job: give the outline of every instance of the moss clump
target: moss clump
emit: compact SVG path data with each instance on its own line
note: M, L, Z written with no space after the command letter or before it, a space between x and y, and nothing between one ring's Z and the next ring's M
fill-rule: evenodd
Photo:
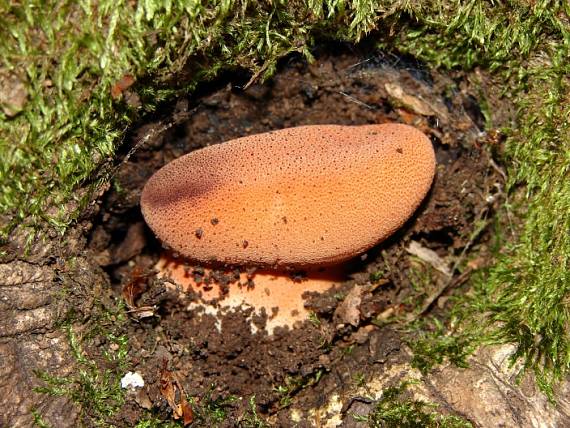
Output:
M506 127L507 141L501 156L509 175L509 201L500 214L508 227L500 233L509 236L509 242L500 249L495 266L474 282L478 297L464 301L461 318L478 320L464 324L468 337L477 330L479 342L483 338L517 343L519 348L514 358L523 357L527 367L534 368L545 391L549 392L551 381L558 379L570 370L570 312L567 305L570 289L570 135L570 5L560 1L511 2L496 6L486 2L472 1L429 11L424 8L411 8L407 11L417 22L400 36L399 48L435 65L468 69L477 66L491 70L504 90L503 95L511 99L517 109L516 123Z
M560 378L570 370L570 313L568 302L570 291L570 65L570 36L567 32L565 50L552 52L552 62L546 67L538 66L532 71L526 86L529 93L519 104L521 119L518 127L511 131L506 149L510 167L512 189L522 182L527 186L514 196L515 209L523 214L524 222L517 241L509 244L488 277L488 308L492 314L491 319L498 322L501 327L496 338L514 342L519 345L515 358L524 357L527 366L535 369L547 391L549 382Z
M227 416L227 411L238 398L235 396L219 397L213 398L213 392L216 385L212 385L209 390L205 392L203 396L198 400L192 397L189 398L189 402L192 408L195 423L201 426L217 426L226 420Z
M83 418L98 426L108 426L109 419L120 409L124 402L124 392L120 384L120 377L127 369L128 338L123 335L116 335L112 330L119 327L113 325L108 329L103 330L104 326L110 323L102 319L92 320L92 327L82 338L77 335L70 321L66 321L65 327L73 357L77 364L77 371L66 377L59 377L43 371L36 374L41 385L34 388L34 392L55 396L65 396L78 405L81 409ZM109 344L109 348L101 353L102 360L89 357L84 348L94 337L103 338ZM117 314L112 314L108 311L103 312L104 316L112 317L116 322L119 318L124 321L123 309L119 308ZM37 425L42 421L41 415L37 410L34 415ZM106 364L105 368L101 367L101 360Z
M195 399L190 396L188 400L192 408L193 414L193 421L191 426L207 427L214 426L220 426L228 422L228 412L241 398L233 396L212 398L213 385L199 400ZM241 417L234 421L234 425L243 428L267 428L270 426L257 414L257 407L254 394L248 400L248 408ZM134 428L164 428L168 427L176 428L184 426L182 421L164 420L148 411L137 424Z
M439 320L434 318L429 321L419 322L420 325L413 326L414 331L413 336L413 340L408 342L414 354L411 363L412 367L419 369L422 373L426 373L433 367L440 364L446 359L452 363L459 367L468 367L467 358L474 349L474 344L477 342L476 338L463 332L454 331Z
M372 428L416 428L469 428L473 425L466 420L460 417L452 415L444 415L436 411L437 406L433 404L405 397L406 390L410 384L409 382L404 382L397 386L388 388L383 391L382 398L375 404L372 412L364 419L368 422L368 426Z

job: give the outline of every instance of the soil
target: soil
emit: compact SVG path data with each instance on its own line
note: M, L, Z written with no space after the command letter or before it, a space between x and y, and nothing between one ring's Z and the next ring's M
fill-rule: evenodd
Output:
M471 83L464 74L445 75L428 69L414 59L336 46L315 51L315 61L310 64L294 56L287 60L273 79L244 88L248 76L228 75L200 89L191 99L180 99L175 106L160 113L154 121L134 128L110 187L94 209L96 213L81 235L88 240L81 252L91 263L83 269L98 271L93 280L103 285L88 293L100 293L96 301L123 301L126 289L132 291L131 310L123 332L129 339L129 371L141 373L146 385L141 392L128 394L125 405L107 422L129 427L150 413L163 421L173 418L165 390L165 382L203 404L224 400L227 417L221 426L234 426L252 412L248 399L255 396L256 412L275 426L291 426L291 408L309 416L312 410L326 405L332 395L351 396L363 375L367 380L409 360L402 323L429 313L444 313L449 295L460 292L471 271L490 263L490 231L480 226L489 222L502 197L504 175L490 155L500 144L497 134L485 128L485 118L476 99L486 82ZM247 309L215 316L187 309L192 301L200 297L171 290L152 270L164 249L144 223L138 203L141 191L147 179L164 164L190 151L238 137L291 126L328 123L352 125L401 121L418 127L430 137L436 151L438 166L433 188L418 211L395 236L350 262L350 279L325 295L307 296L306 304L316 316L296 329L279 329L270 337L262 328L252 333ZM342 410L347 427L355 422L349 415L357 407L366 414L366 401L346 401ZM100 342L84 351L105 365ZM263 327L265 317L256 317L253 322ZM346 299L352 293L358 293L359 299ZM319 426L318 414L310 422Z

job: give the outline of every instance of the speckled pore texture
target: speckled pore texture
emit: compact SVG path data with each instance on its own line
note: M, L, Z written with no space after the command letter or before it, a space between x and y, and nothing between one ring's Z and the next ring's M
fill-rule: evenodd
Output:
M303 267L333 264L350 258L368 249L386 238L401 226L413 213L429 190L435 171L435 158L432 144L422 132L410 126L398 124L357 126L317 125L291 128L240 138L192 152L169 163L152 176L144 188L141 198L142 212L148 224L160 239L173 249L194 260L202 262L216 261L232 264Z

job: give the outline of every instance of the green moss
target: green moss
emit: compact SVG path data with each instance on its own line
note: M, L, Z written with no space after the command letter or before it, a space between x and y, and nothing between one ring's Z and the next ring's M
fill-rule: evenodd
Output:
M103 330L105 324L103 320L92 320L95 327L82 336L78 336L69 320L63 327L66 331L73 358L76 362L76 371L66 377L54 376L48 372L42 371L36 373L41 385L34 388L34 392L56 396L65 396L78 405L81 409L83 417L87 418L97 426L108 426L108 419L114 415L121 407L124 401L124 391L120 385L120 377L127 367L128 339L124 336L119 336L108 330ZM109 346L101 353L102 360L93 358L88 355L84 348L95 337L104 338ZM42 421L39 412L36 421ZM116 320L116 315L105 312L111 316Z
M200 427L211 427L224 426L228 423L227 416L228 410L233 407L240 398L233 396L212 398L213 386L199 399L189 397L188 400L192 408L194 418L191 426ZM231 425L246 428L265 428L269 426L258 414L256 406L255 395L252 395L248 400L248 410ZM137 424L135 428L167 428L179 428L183 426L182 421L164 420L148 411Z
M189 402L193 411L195 424L196 423L201 426L217 426L226 420L227 415L227 411L238 398L232 395L225 397L213 397L214 386L213 384L207 392L198 400L193 397L189 397Z
M413 326L414 332L412 338L408 343L414 354L411 363L412 367L419 369L424 374L428 372L433 367L442 363L446 360L454 364L459 367L468 367L467 358L474 349L478 337L474 337L473 333L469 334L465 332L454 331L449 325L445 325L439 320L435 318L416 322L418 325Z
M371 413L366 417L356 417L356 419L368 422L368 426L374 428L437 428L465 428L472 427L472 424L460 417L452 415L445 415L437 412L437 405L405 397L406 390L411 382L404 382L397 386L388 388L383 391L382 398L375 404Z
M149 416L140 420L135 426L135 428L181 428L183 424L173 421L164 421L159 418L155 416Z
M305 388L315 385L319 382L325 372L324 369L317 369L314 373L304 376L299 375L297 376L287 376L282 384L276 386L272 389L280 395L280 409L286 408L292 404L293 397L300 391Z
M567 45L564 63L560 58L555 58L551 66L543 70L533 70L537 74L532 80L531 94L520 105L520 113L523 119L509 137L507 151L511 164L511 183L513 187L522 182L527 187L516 196L517 212L524 212L524 223L518 240L508 245L505 252L489 275L489 309L492 313L492 319L500 323L501 328L497 335L503 340L513 341L519 344L517 355L524 357L527 366L537 369L540 375L558 379L570 369L570 313L568 303L570 288L570 66L570 50Z
M366 376L364 373L360 372L356 372L352 377L353 382L356 387L361 387L365 385L366 381Z
M39 428L51 428L51 425L44 421L41 415L36 409L32 410L32 414L34 421L34 426L38 427Z
M245 416L238 422L240 428L268 428L269 426L267 422L258 415L257 411L256 398L254 394L248 399L249 409Z
M461 319L477 319L463 323L463 334L477 333L479 341L483 338L517 343L518 349L515 358L523 357L527 366L536 370L541 385L548 393L552 381L560 378L570 370L570 348L568 298L570 290L570 117L570 29L569 21L570 9L568 2L540 1L529 5L522 2L510 2L499 5L483 2L472 1L442 9L438 12L413 7L407 12L416 19L415 31L404 31L400 37L399 48L433 64L449 68L459 67L465 69L481 66L491 70L503 87L504 95L512 100L517 108L516 123L504 129L508 136L502 160L506 165L509 178L509 201L499 214L509 229L500 232L510 237L509 242L501 248L495 265L475 281L476 298L464 298Z

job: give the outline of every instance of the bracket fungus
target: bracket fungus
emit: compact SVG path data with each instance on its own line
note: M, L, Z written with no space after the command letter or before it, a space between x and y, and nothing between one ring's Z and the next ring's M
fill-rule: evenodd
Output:
M353 126L321 125L295 127L240 138L192 152L169 163L153 175L144 187L141 198L141 208L146 221L155 234L172 249L195 262L253 266L282 270L305 269L309 271L340 263L354 257L381 242L402 226L418 207L429 190L435 173L435 155L431 142L422 132L408 125L391 124Z

